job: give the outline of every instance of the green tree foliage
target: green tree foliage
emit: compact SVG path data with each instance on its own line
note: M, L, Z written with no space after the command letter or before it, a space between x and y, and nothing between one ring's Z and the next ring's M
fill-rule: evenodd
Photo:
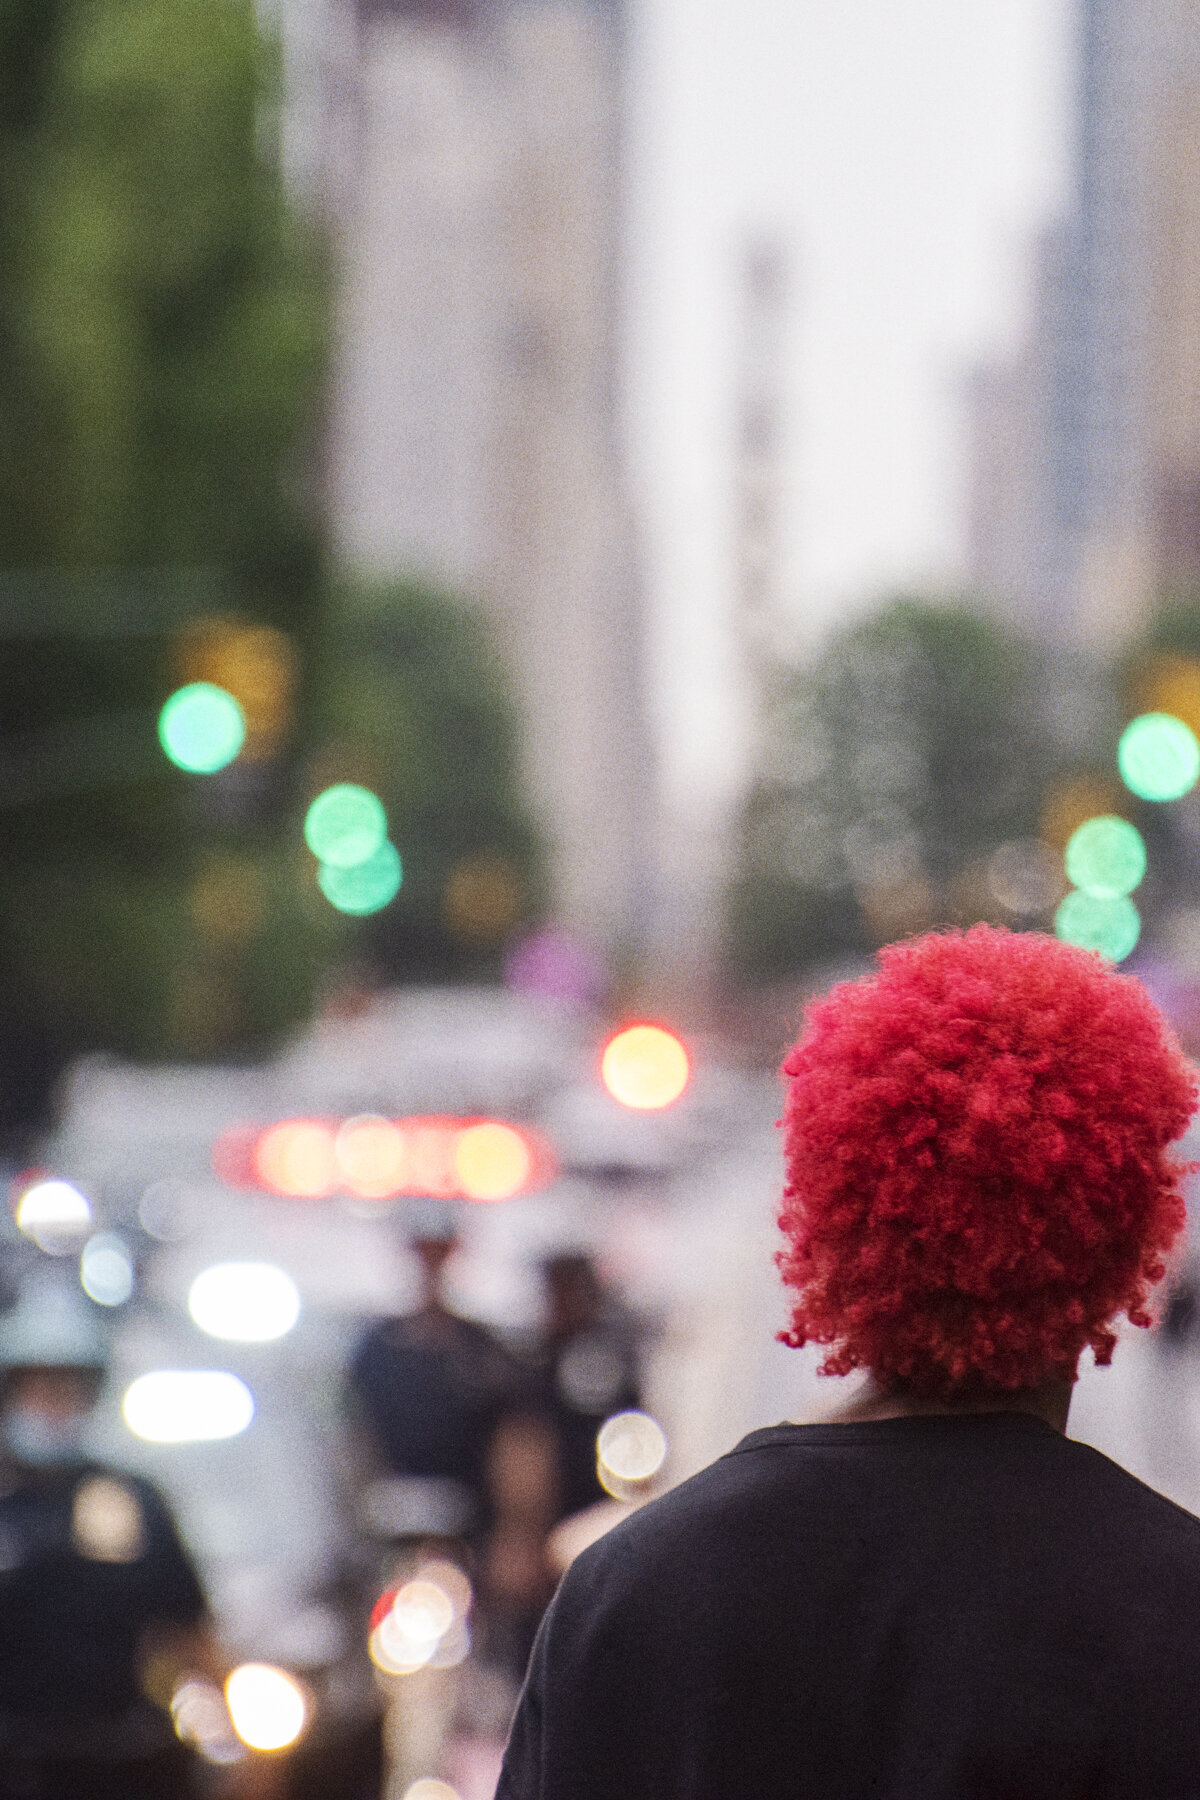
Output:
M88 1045L144 1055L211 1054L261 1043L308 1008L329 928L310 917L290 861L296 754L302 745L320 598L320 534L304 488L320 398L325 324L323 261L311 234L289 208L265 141L271 118L271 67L247 0L0 0L0 765L0 1130L31 1121L63 1056ZM213 611L283 628L301 664L291 726L269 757L206 784L170 770L154 738L157 709L180 677L180 626Z
M0 44L16 50L5 71L13 94L3 111L3 315L19 352L10 368L34 401L24 415L25 441L9 442L0 525L0 563L8 567L110 568L217 565L237 569L259 606L278 606L296 624L297 573L309 567L314 547L312 524L296 497L318 398L324 334L323 278L311 235L284 202L277 170L263 148L272 74L248 0L1 0Z
M483 973L541 892L537 858L517 793L511 715L475 621L443 600L404 589L331 596L312 464L323 393L327 281L321 244L288 204L272 150L274 61L256 31L254 0L0 0L0 1141L14 1145L38 1119L64 1057L86 1047L151 1058L254 1054L306 1015L331 965L364 949L383 974L403 978ZM244 693L211 662L212 629L275 633L283 725L220 775L191 777L169 768L155 738L157 710L179 682L203 676ZM337 915L322 895L301 834L306 803L322 784L360 778L381 792L406 869L402 892L384 914L360 924Z
M812 666L782 676L768 723L767 752L743 814L740 871L730 899L730 957L742 975L770 979L866 950L890 937L941 922L1006 915L987 885L987 860L1002 845L1034 834L1048 785L1069 759L1048 722L1033 647L967 608L905 599L839 634Z
M343 586L329 621L336 648L323 660L328 676L318 708L319 742L309 783L311 793L331 780L356 779L380 794L388 811L390 835L402 854L405 879L398 899L370 922L365 942L381 973L391 979L438 979L494 973L498 956L524 920L537 915L545 901L545 871L519 783L515 715L478 617L442 597L402 583Z

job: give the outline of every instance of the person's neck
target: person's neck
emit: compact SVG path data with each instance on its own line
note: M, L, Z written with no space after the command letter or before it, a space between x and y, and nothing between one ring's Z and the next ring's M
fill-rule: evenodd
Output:
M926 1415L977 1414L999 1412L1029 1412L1065 1435L1074 1381L1048 1380L1034 1387L959 1395L946 1399L937 1399L902 1388L886 1388L869 1375L864 1385L854 1397L825 1417L832 1422L857 1422Z

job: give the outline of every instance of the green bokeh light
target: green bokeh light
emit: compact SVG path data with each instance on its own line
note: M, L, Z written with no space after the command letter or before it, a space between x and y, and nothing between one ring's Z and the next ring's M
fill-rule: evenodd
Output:
M361 916L379 911L394 898L402 883L402 865L400 856L390 841L385 840L369 858L350 867L339 867L323 862L318 873L319 885L332 906L344 913Z
M161 709L158 724L159 740L169 760L179 768L191 773L212 774L225 767L236 758L245 740L245 721L239 702L224 689L207 682L196 682L184 686L171 695Z
M1178 799L1192 788L1200 776L1200 741L1183 721L1167 713L1148 713L1135 718L1122 734L1118 749L1118 765L1122 778L1133 793L1143 800L1162 802Z
M335 869L350 869L373 858L386 840L387 824L385 809L376 795L357 784L342 783L325 790L310 805L305 819L304 836L311 851L323 864Z
M1135 827L1120 817L1107 815L1086 820L1072 835L1065 849L1065 867L1068 878L1076 887L1097 898L1114 899L1131 893L1144 877L1147 861L1145 843Z
M1081 948L1097 951L1111 962L1120 962L1132 952L1140 938L1141 924L1137 906L1126 896L1104 898L1075 889L1061 902L1055 917L1055 932L1060 939Z

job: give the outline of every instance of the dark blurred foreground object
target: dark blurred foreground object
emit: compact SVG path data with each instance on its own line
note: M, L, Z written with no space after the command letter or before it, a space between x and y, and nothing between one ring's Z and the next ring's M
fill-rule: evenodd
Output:
M174 1678L210 1659L203 1594L163 1500L148 1483L95 1464L84 1452L84 1432L108 1362L106 1338L82 1298L53 1278L28 1282L15 1308L0 1321L0 1369L3 1379L0 1516L0 1795L9 1800L178 1800L190 1792L194 1758L178 1740L165 1707L149 1697L147 1687L163 1686L169 1701Z
M843 984L811 1007L804 1035L786 1060L784 1247L780 1265L794 1304L787 1342L821 1344L828 1374L862 1372L865 1382L827 1421L758 1430L717 1463L617 1526L573 1561L543 1622L510 1741L496 1800L794 1800L801 1792L830 1800L1186 1800L1200 1772L1200 1521L1065 1433L1077 1362L1086 1347L1106 1363L1118 1314L1147 1327L1146 1296L1184 1222L1183 1167L1170 1153L1197 1106L1196 1079L1141 985L1053 938L979 928L890 946L872 980Z

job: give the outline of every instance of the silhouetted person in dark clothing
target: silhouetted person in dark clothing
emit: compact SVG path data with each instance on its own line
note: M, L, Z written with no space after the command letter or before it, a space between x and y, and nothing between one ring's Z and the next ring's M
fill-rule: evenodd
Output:
M26 1285L14 1310L0 1322L0 1368L3 1372L0 1462L0 1800L176 1800L190 1791L191 1754L177 1739L168 1713L147 1695L143 1681L152 1658L181 1676L190 1669L211 1672L218 1658L209 1634L203 1593L163 1499L149 1483L98 1464L85 1453L83 1433L104 1377L108 1346L84 1299L53 1279Z
M383 1468L392 1475L440 1485L446 1511L446 1534L472 1536L484 1525L489 1511L486 1468L490 1439L519 1382L514 1360L490 1330L451 1311L444 1294L445 1267L458 1242L453 1216L446 1207L444 1220L438 1213L420 1224L411 1244L420 1264L421 1292L415 1312L378 1321L366 1332L351 1362L350 1383Z
M635 1328L629 1316L606 1295L590 1255L572 1251L549 1257L541 1264L547 1307L545 1331L537 1363L537 1394L555 1436L559 1477L556 1518L576 1513L606 1497L597 1475L597 1434L606 1417L641 1405Z

